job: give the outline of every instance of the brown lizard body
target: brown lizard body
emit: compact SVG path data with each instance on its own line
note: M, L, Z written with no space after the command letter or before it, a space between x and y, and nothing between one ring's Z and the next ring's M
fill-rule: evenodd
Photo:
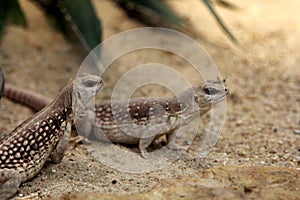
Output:
M6 199L11 197L17 190L20 184L32 178L39 173L39 172L49 157L55 163L59 163L62 159L68 143L68 139L70 132L72 117L72 100L74 81L64 88L53 102L25 121L17 127L10 133L0 140L0 199ZM99 90L103 85L98 76L86 76L79 79L81 84L91 80L94 82L93 89Z
M103 102L97 105L96 106L96 121L93 132L95 136L101 138L105 134L110 141L115 143L132 144L138 145L143 157L146 157L147 152L146 148L157 138L163 135L167 135L167 141L172 142L170 147L176 148L178 147L173 139L176 135L177 131L180 127L188 124L195 119L203 115L211 109L211 106L225 99L228 93L227 89L219 84L207 84L193 87L185 90L177 96L166 98L139 98L131 100L128 107L125 103L117 103Z
M146 148L158 137L162 135L166 135L169 142L173 139L179 127L189 123L194 119L204 114L210 110L213 105L225 99L228 94L228 90L223 84L208 82L207 84L201 85L186 89L176 97L162 98L139 98L130 100L129 106L122 102L113 103L109 100L96 105L94 110L85 111L84 117L76 120L76 127L79 132L84 135L91 135L100 140L108 140L114 143L129 144L138 145L143 157L146 157L147 152ZM40 96L31 93L27 93L15 87L14 92L9 93L9 88L4 88L4 95L19 102L24 103L32 108L35 108L35 104L38 105L45 103L45 101L39 101ZM32 100L26 101L14 97L19 93L23 93L23 95L18 95ZM29 104L26 102L37 102L33 104ZM96 121L90 121L94 116Z

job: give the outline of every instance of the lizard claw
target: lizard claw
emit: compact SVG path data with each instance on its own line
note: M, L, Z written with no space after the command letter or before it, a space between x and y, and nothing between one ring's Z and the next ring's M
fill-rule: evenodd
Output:
M141 151L141 156L145 159L147 159L149 155L150 154L146 151Z

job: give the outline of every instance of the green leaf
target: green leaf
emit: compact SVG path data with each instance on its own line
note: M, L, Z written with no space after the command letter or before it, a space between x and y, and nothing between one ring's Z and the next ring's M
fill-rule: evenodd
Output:
M7 14L10 21L11 22L14 24L24 26L22 27L27 27L27 22L24 14L23 11L22 11L18 1L16 0L9 0L8 3L8 12Z
M64 19L70 23L71 27L82 44L88 51L92 49L96 46L101 42L102 35L101 24L97 16L92 4L90 0L59 0L59 6L64 15Z
M4 28L6 24L7 16L7 0L0 0L0 37L1 37L4 31Z
M9 21L15 24L24 26L25 28L27 25L26 20L24 15L21 9L17 0L0 0L0 37L1 37L4 31L6 25Z
M181 18L167 5L160 0L115 0L115 1L118 5L124 9L131 15L132 15L139 18L136 19L139 20L146 24L154 25L159 26L160 21L155 22L151 22L151 18L156 18L152 15L155 14L159 16L163 19L168 21L178 26L182 27L184 24ZM143 14L145 15L147 16L143 16Z
M48 23L57 30L62 31L69 40L74 41L79 41L86 51L88 52L96 46L101 42L102 34L101 23L97 16L93 6L90 0L32 0L36 3L45 11Z
M216 20L217 22L225 33L226 35L230 40L236 44L238 44L238 41L236 39L226 26L222 20L219 16L214 8L214 7L211 2L210 0L202 0L204 3L208 8Z
M61 32L63 33L68 37L67 29L68 23L65 18L63 13L61 12L58 4L58 0L32 0L32 1L42 8L45 14L46 19L49 25L56 30ZM69 34L74 34L73 32Z
M218 5L228 9L235 10L239 9L237 8L239 7L234 4L228 1L224 0L215 0L215 1Z

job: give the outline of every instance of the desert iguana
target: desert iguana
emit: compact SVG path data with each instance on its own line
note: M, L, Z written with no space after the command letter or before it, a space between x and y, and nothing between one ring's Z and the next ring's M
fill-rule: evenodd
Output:
M67 85L53 102L25 121L17 127L10 133L0 140L0 199L8 199L14 194L15 194L20 184L32 178L39 173L48 158L50 158L55 163L59 163L62 159L68 143L68 139L70 132L72 117L72 102L73 88L74 84L78 84L90 90L90 98L92 98L94 94L102 88L102 81L98 76L90 75L85 75ZM88 94L85 90L83 94Z
M140 98L132 99L129 103L129 107L123 102L111 103L111 101L105 101L95 106L95 114L93 110L89 111L92 117L96 117L95 123L89 119L88 115L77 121L76 128L81 129L80 133L87 132L83 135L90 135L101 140L108 140L114 143L138 145L142 156L146 157L147 152L146 148L157 138L163 135L167 135L167 141L170 142L176 134L176 132L181 125L185 125L189 123L194 119L204 114L210 110L212 106L224 100L229 92L222 82L214 81L209 81L205 84L196 86L187 89L178 95L178 99L176 96L167 98ZM46 98L16 87L10 86L4 88L4 96L25 104L36 110L48 104ZM145 130L150 133L145 136Z

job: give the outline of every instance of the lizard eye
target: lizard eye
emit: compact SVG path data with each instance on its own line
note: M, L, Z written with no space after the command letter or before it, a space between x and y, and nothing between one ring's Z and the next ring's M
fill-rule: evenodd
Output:
M94 87L95 86L97 82L90 80L88 80L84 82L84 85L87 87Z
M207 86L203 88L204 92L209 95L213 95L218 93L218 90L214 89L215 88L207 87Z

